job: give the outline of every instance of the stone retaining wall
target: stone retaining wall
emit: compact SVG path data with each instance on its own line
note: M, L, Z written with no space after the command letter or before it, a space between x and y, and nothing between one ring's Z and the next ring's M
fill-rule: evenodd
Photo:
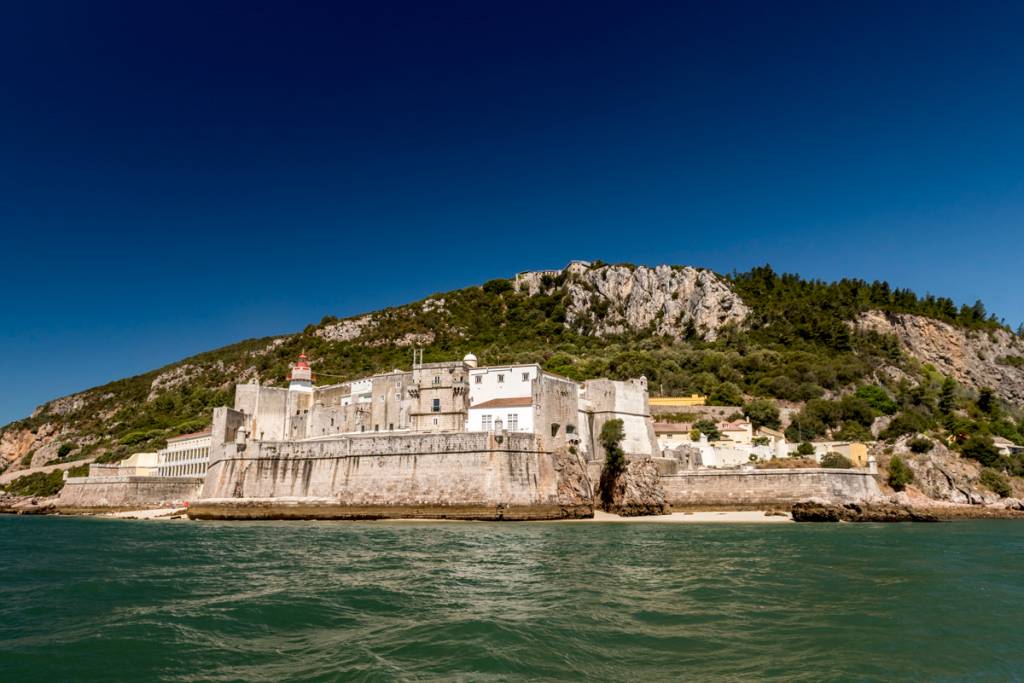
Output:
M501 437L486 433L421 434L343 437L307 442L250 442L244 450L229 453L211 464L201 498L190 506L189 515L195 518L351 518L420 517L476 519L546 519L592 515L592 504L583 459L564 450L549 452L538 450L533 434L507 434Z
M803 469L755 470L747 471L733 470L727 471L705 470L662 476L660 480L668 501L676 509L696 508L707 509L762 509L766 507L786 506L813 497L836 503L877 499L881 494L874 476L865 470L808 468Z
M113 477L71 477L67 479L55 504L57 511L68 514L75 513L102 512L125 510L136 510L163 507L178 507L197 498L202 488L202 479L189 477L157 477L117 476Z

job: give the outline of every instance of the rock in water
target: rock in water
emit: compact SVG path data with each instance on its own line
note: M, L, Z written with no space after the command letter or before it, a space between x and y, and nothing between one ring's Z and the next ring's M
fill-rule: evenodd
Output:
M914 510L910 507L888 503L858 503L854 502L839 504L830 503L818 500L800 501L793 505L791 512L794 521L803 522L916 522L937 522L938 518L934 515Z

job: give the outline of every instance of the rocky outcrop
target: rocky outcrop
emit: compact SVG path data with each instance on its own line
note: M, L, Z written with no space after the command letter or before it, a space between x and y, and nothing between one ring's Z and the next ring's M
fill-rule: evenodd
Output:
M359 317L343 320L325 325L317 329L315 334L329 341L337 342L350 341L361 336L366 329L372 324L373 320L371 315L364 315Z
M795 503L790 511L794 521L801 522L933 522L939 521L936 515L907 506L894 504L886 502L866 503L853 502L838 504L817 499Z
M44 423L36 429L10 428L0 432L0 471L11 471L42 465L56 458L59 445L60 427L54 423ZM31 453L31 459L27 458Z
M888 470L888 465L893 455L898 455L910 468L914 475L912 488L933 501L965 505L986 505L997 501L1000 497L986 488L979 481L981 465L975 461L960 457L958 453L950 450L940 441L933 439L932 449L926 453L916 454L909 450L907 437L902 437L893 444L892 453L885 453L883 444L879 443L872 446L872 452L884 470Z
M1017 405L1024 404L1024 341L1004 330L976 331L962 329L934 319L916 315L868 311L857 320L857 327L861 330L895 335L906 352L921 362L933 365L939 372L952 377L962 384L974 389L989 387L1004 399Z
M726 281L710 271L693 268L662 265L655 267L621 265L590 267L575 264L561 271L542 271L522 273L515 278L515 287L532 295L548 291L562 281L567 291L566 326L576 329L587 329L602 337L630 331L650 329L656 333L678 339L684 337L689 329L705 339L714 340L725 324L743 324L750 310Z
M672 507L667 503L665 492L660 482L661 476L657 467L652 458L630 460L624 472L620 473L611 487L611 503L605 507L606 511L623 516L643 516L669 514Z

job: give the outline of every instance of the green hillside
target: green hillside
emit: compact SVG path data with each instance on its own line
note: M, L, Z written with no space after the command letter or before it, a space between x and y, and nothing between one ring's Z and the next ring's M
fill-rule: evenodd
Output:
M410 365L411 347L395 345L392 341L420 334L433 339L424 345L426 361L453 359L473 351L484 363L539 362L547 369L579 380L602 376L620 379L646 375L653 395L706 394L716 404L744 406L758 422L778 426L778 401L803 405L788 431L790 439L803 441L821 437L865 438L874 419L885 414L894 417L883 436L930 432L973 447L995 434L1023 443L1019 407L1002 404L989 392L960 386L905 355L894 337L859 332L850 324L861 312L876 310L922 315L983 332L1007 328L985 312L983 304L957 308L949 299L925 297L878 282L848 280L832 283L810 281L762 267L726 279L752 311L744 326L723 327L715 341L702 340L696 328L679 330L679 338L657 336L649 329L635 329L616 336L598 338L585 320L575 328L565 326L569 274L544 278L544 291L533 296L515 291L510 280L494 280L479 286L435 295L424 301L444 299L444 306L420 302L378 311L358 338L333 342L317 334L339 322L330 316L292 336L249 340L191 357L173 365L82 392L82 406L64 413L54 403L34 417L7 425L6 430L37 430L47 424L67 429L60 439L65 460L97 455L105 461L160 447L166 438L205 427L214 406L232 403L234 382L256 376L264 383L284 384L289 365L302 350L308 354L322 384ZM175 368L184 372L185 380L149 398L154 378ZM620 303L595 299L590 311L596 321ZM902 380L889 380L881 368L899 368Z

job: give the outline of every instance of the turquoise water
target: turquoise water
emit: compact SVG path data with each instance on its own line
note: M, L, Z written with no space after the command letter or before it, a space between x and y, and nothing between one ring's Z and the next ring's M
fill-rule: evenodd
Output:
M994 521L927 525L720 525L513 523L166 523L73 518L0 518L0 681L248 681L423 680L1008 681L1024 677L1024 629L1019 618L1024 602L1024 524Z

